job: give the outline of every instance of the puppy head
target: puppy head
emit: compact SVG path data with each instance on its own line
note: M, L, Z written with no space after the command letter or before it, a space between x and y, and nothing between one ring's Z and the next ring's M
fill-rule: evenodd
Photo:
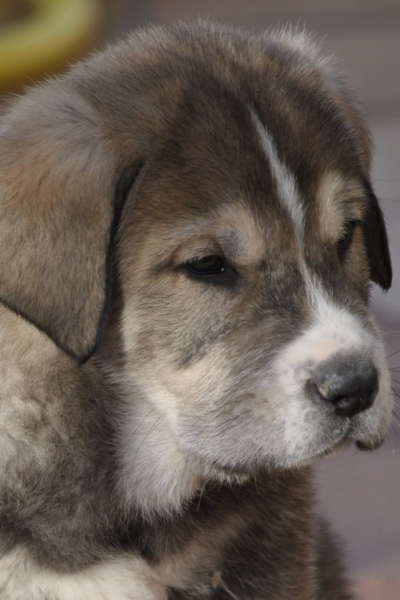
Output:
M142 456L143 474L150 475L149 452L168 474L164 481L188 481L188 471L200 479L253 473L260 468L290 467L306 463L351 440L368 449L380 444L390 417L389 378L380 339L368 311L368 283L373 280L387 290L392 278L383 216L369 184L369 141L361 119L326 66L303 36L282 35L256 38L207 24L146 31L74 68L70 74L33 91L16 105L3 122L0 160L1 212L0 299L47 333L62 349L84 361L100 342L107 317L113 274L120 280L123 302L121 326L126 361L123 376L127 401L123 450L124 478L136 482L138 467L133 457ZM139 444L134 429L152 413L156 419Z
M217 114L225 152L207 136L206 120L198 126L198 111L185 124L185 140L179 148L174 138L174 149L163 148L161 156L154 157L158 178L152 178L153 168L142 172L134 210L127 211L121 228L120 263L125 301L123 329L130 381L168 423L179 450L206 474L248 473L260 467L290 467L308 462L353 439L360 447L374 447L382 441L390 416L389 380L381 341L368 311L368 292L372 269L367 246L366 226L372 201L369 187L359 173L345 171L352 154L343 157L343 167L309 173L309 178L280 160L277 144L252 108L233 124L226 105Z

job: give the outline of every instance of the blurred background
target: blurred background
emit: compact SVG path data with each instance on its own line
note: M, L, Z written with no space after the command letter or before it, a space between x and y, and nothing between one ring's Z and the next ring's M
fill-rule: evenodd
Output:
M374 288L372 298L373 311L383 331L393 375L394 390L400 389L400 94L400 0L245 0L59 0L0 0L0 88L5 98L22 84L34 81L42 76L64 68L66 64L148 22L168 24L180 18L208 17L256 31L292 23L316 33L327 54L334 54L339 70L345 74L368 121L375 143L373 179L385 213L390 237L394 269L394 285L387 295ZM360 600L400 600L400 425L394 421L386 442L376 453L365 454L352 450L323 462L318 467L321 509L332 521L335 529L344 541L356 593Z

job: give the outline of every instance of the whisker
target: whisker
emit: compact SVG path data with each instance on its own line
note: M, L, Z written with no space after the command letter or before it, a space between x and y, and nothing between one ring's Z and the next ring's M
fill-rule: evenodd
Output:
M395 456L395 447L389 431L388 430L387 435L388 436L392 449L393 456Z
M394 419L394 420L396 423L396 424L400 425L400 419L399 414L398 416L394 410L392 414Z
M146 433L138 447L133 459L132 463L134 464L136 460L140 450L144 443L159 424L165 417L164 415L160 415L156 420L152 427Z
M198 513L200 505L203 495L206 483L206 481L205 480L201 489L199 498L196 509L196 513Z

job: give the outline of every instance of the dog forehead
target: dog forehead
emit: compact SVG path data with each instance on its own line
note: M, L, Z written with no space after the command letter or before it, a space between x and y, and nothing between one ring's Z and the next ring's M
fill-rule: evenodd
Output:
M251 204L239 203L222 205L216 218L215 226L222 245L226 250L227 254L234 258L238 258L244 262L253 262L258 260L265 255L268 245L268 237L263 226L263 222L251 208Z
M263 215L253 209L252 204L236 197L227 202L216 201L207 206L198 207L193 198L193 204L178 201L176 197L164 198L163 211L159 212L155 220L153 209L143 211L139 224L134 214L130 224L132 233L124 235L128 252L136 245L139 254L151 263L155 261L160 264L169 261L172 256L175 263L182 263L196 256L222 253L238 265L254 264L266 257L269 252L271 240L268 230L276 232L279 227L277 222L266 229L266 223L271 219L265 219Z
M207 164L208 155L203 163L187 162L182 169L180 161L172 166L170 162L161 169L152 167L150 179L143 187L139 201L139 221L135 210L132 215L133 237L137 237L140 229L147 232L148 241L154 238L154 250L157 255L171 251L175 247L194 239L202 253L207 247L211 254L219 249L203 240L214 239L227 256L244 263L249 263L269 257L296 255L303 244L308 231L318 234L318 238L333 241L337 239L346 220L361 218L363 187L355 180L346 180L340 172L327 171L310 184L310 193L303 194L300 190L297 176L278 157L272 138L268 137L269 145L266 149L265 134L257 141L262 151L260 157L255 154L254 163L248 170L245 165L239 165L239 170L231 178L220 162ZM162 239L165 245L159 246Z
M302 118L297 112L297 119L285 118L285 111L273 106L267 115L264 104L257 95L250 77L241 90L222 78L218 80L213 72L205 70L201 78L206 89L200 89L197 81L189 89L186 82L179 95L179 106L174 117L166 121L161 129L157 146L150 155L148 174L143 185L145 202L151 210L148 214L151 221L157 213L157 225L163 221L176 232L184 220L183 228L189 233L207 219L205 227L226 241L236 239L250 261L265 254L266 246L280 248L285 238L287 249L294 249L293 232L299 242L304 243L305 229L317 230L324 239L336 240L348 213L351 218L359 218L346 211L341 199L342 191L352 187L344 182L353 178L358 169L358 161L351 152L353 144L328 143L332 118L325 120L321 106L321 114L311 122L308 108L304 106ZM327 168L326 163L333 163L332 169ZM252 101L257 100L257 112ZM347 129L343 124L336 129ZM305 121L309 130L306 135Z

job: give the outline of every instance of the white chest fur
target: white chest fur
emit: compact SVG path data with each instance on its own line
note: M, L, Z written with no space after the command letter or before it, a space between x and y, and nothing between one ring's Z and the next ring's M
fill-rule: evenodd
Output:
M26 600L28 590L30 600L167 600L166 587L156 580L147 564L142 559L131 556L121 556L74 574L59 574L43 569L38 568L29 558L24 549L18 549L0 560L0 595L3 600Z

